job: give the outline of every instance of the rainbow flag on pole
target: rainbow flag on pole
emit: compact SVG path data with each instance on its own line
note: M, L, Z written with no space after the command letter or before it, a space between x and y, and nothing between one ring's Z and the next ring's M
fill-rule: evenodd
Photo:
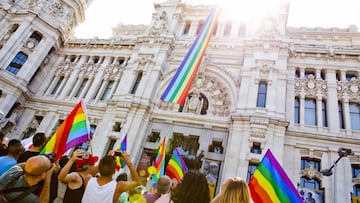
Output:
M125 161L124 161L118 156L116 156L116 170L118 171L121 169L119 168L124 168L126 165ZM117 149L119 151L126 151L127 149L127 134L125 134L125 136Z
M166 174L171 178L175 178L179 183L181 179L188 171L188 169L182 157L176 148L174 150L171 158L168 163L166 170Z
M154 166L156 169L156 173L153 175L152 182L151 182L153 186L156 184L158 179L165 174L165 151L166 141L166 137L164 137L162 143L159 148L158 152L155 159Z
M191 86L196 75L204 54L210 39L216 26L217 20L219 13L219 9L213 9L202 27L200 32L190 49L186 55L180 66L161 97L161 100L167 101L180 104L180 106L183 106Z
M273 155L269 148L249 182L249 187L252 199L256 203L304 203L300 196L294 185L290 180L285 172Z
M57 130L41 151L40 154L43 154L52 152L56 153L55 160L59 160L67 150L71 148L81 144L87 141L92 139L92 135L90 130L90 126L86 114L85 103L81 100L74 108L60 126Z

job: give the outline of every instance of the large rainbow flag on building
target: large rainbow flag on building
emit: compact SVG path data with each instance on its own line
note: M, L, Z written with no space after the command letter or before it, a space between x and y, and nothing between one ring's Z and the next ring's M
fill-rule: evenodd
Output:
M74 108L60 126L57 130L41 151L40 153L43 154L53 152L57 154L54 160L59 160L67 150L71 148L81 144L87 141L92 139L92 135L90 130L90 126L87 117L85 105L84 101L80 101Z
M174 76L167 87L165 91L161 97L161 100L177 103L183 106L191 86L199 68L201 62L206 49L210 39L216 27L217 19L219 13L219 9L214 8L216 9L212 9L210 14L202 27L200 32L185 57Z
M256 203L304 203L300 196L294 185L290 180L285 172L271 152L269 148L249 182L249 187L252 199Z
M125 167L126 166L126 162L122 160L119 156L116 156L116 170L119 171L120 169ZM127 149L127 134L125 134L125 136L121 142L117 149L119 151L126 151Z
M154 162L154 166L156 170L156 172L153 176L151 183L152 186L154 186L157 182L158 179L165 174L165 151L166 141L166 137L164 137L161 145L160 146Z
M176 148L175 148L173 152L172 156L168 163L166 170L166 174L171 178L173 179L174 177L179 183L181 179L188 171L188 169L182 157Z

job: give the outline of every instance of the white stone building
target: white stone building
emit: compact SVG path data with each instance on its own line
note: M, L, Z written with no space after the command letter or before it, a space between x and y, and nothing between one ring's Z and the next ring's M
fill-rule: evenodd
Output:
M320 190L324 192L324 201L331 203L350 202L352 196L360 196L360 116L360 33L357 27L350 25L347 29L329 28L292 28L286 26L289 5L282 5L278 16L264 19L261 27L255 28L241 21L219 21L184 107L159 100L162 94L194 40L211 7L186 5L179 0L170 0L156 5L150 25L120 25L113 29L113 36L109 39L73 39L73 30L84 18L84 12L92 0L30 0L16 1L0 0L0 111L4 112L0 123L0 130L10 138L26 138L37 132L45 132L49 137L81 98L86 102L89 119L94 130L94 137L91 143L92 153L102 156L119 144L124 135L128 134L128 150L139 170L140 175L146 175L145 170L164 136L168 139L167 149L170 153L177 146L185 156L200 162L199 169L207 173L208 167L216 163L218 176L215 186L217 192L224 177L237 176L248 179L258 165L267 149L271 149L297 188ZM353 154L340 159L332 170L333 176L324 176L320 171L331 167L341 154L339 148L351 149Z

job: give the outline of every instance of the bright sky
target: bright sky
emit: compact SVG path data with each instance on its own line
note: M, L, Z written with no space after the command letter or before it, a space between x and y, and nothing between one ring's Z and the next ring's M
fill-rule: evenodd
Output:
M111 28L116 27L119 23L130 24L149 24L154 10L154 3L160 3L167 0L131 0L127 1L117 0L94 0L85 14L86 20L75 29L75 36L78 38L92 38L96 36L100 38L108 38L111 34ZM290 15L288 21L288 26L299 27L299 26L314 27L335 27L346 28L350 25L357 25L360 32L360 0L291 0ZM232 18L253 19L265 13L273 13L275 9L275 5L286 0L183 0L183 2L191 5L210 4L217 4L229 10L226 14ZM260 13L254 11L259 11Z

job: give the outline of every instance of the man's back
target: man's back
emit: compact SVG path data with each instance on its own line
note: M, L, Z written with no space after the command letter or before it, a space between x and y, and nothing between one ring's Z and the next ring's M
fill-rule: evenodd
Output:
M117 184L115 180L113 180L105 184L101 185L98 184L97 178L90 178L90 179L86 187L82 200L83 203L95 202L108 203L112 203L116 187L116 183Z
M25 181L22 175L21 175L23 172L22 168L18 166L15 166L11 168L5 173L0 178L0 190L6 189L7 188L28 187L30 186L25 182ZM38 197L31 193L30 193L22 199L18 201L15 202L20 203L35 203L39 202L39 201ZM4 195L7 200L9 200L15 198L20 195L25 190L22 190L18 192L13 192L5 194ZM1 203L5 202L1 197L0 199L0 203ZM10 181L11 183L7 185Z

